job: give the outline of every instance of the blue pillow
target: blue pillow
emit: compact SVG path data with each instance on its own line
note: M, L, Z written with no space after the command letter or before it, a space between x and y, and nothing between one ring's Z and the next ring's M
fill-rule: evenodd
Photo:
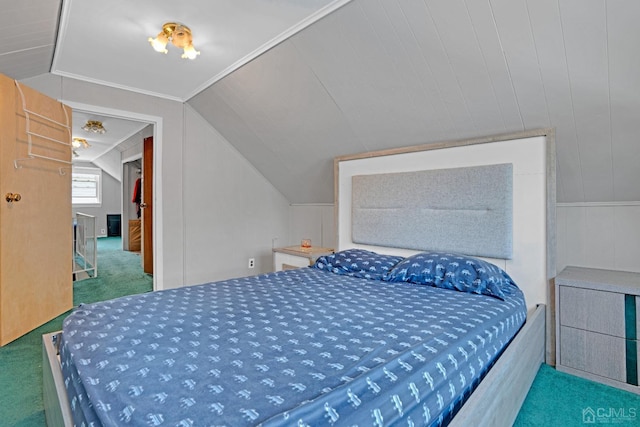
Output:
M488 295L503 300L505 299L505 292L509 293L508 287L515 284L508 274L495 265L480 259L458 254L434 252L423 252L404 259L393 268L383 279L392 282L408 282L471 293Z
M361 249L349 249L318 258L313 267L333 272L337 274L376 280L382 280L383 276L391 270L391 268L404 258L400 256L385 255Z

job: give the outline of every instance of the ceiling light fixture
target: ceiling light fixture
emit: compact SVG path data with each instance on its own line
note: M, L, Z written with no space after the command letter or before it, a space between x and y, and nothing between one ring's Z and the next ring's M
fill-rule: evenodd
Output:
M176 47L183 49L183 53L181 57L187 59L195 59L201 52L196 51L193 45L191 30L186 26L176 23L170 22L164 24L161 31L156 38L149 37L148 41L150 42L154 50L161 53L167 53L166 45L167 45L169 41Z
M72 140L72 145L74 148L78 148L82 147L85 148L89 148L90 146L86 139L74 137Z
M98 121L89 120L82 128L85 131L99 134L103 134L106 133L106 129L103 126L102 122Z

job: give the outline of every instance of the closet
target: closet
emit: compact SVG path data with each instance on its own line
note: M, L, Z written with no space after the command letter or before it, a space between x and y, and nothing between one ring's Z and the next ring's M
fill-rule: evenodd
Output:
M142 186L142 181L140 164L136 169L136 173L132 195L132 203L135 203L136 219L129 219L129 251L141 252L141 243L142 235L141 222ZM135 164L139 164L140 160Z
M73 303L72 270L71 154L71 111L69 107L5 76L0 76L0 346L10 342L70 309Z

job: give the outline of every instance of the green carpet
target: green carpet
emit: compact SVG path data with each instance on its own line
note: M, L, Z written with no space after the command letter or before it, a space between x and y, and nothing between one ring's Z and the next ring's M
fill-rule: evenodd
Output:
M640 426L640 396L615 388L582 379L572 375L557 371L549 365L542 365L528 394L514 425L516 427L539 426L560 426L564 427L581 426L592 424L614 424L620 426Z
M53 332L61 329L63 319L69 314L66 313L40 327L0 349L0 426L41 427L46 426L42 396L42 351L41 336L46 333ZM121 238L98 238L98 277L86 279L74 283L74 305L110 299L127 295L152 291L152 277L143 273L139 255L121 250Z
M121 250L121 239L117 237L98 238L98 276L79 281L74 284L74 305L111 299L121 296L147 292L152 290L152 277L144 273L142 269L140 255L134 253Z

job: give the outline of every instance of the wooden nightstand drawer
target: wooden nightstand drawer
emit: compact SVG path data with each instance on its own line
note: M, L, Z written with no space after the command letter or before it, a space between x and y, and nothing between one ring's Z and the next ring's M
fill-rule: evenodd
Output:
M560 330L561 337L560 344L560 364L564 366L626 383L626 339L617 337L563 326Z
M625 316L612 316L611 313L624 313L625 305L625 298L624 294L586 289L567 286L560 286L560 294L559 321L562 326L567 326L615 336L625 338Z
M557 369L566 372L636 393L640 393L639 378L640 367L638 363L640 352L640 274L636 273L573 267L568 267L556 277L556 302L558 311L556 318L556 333Z

